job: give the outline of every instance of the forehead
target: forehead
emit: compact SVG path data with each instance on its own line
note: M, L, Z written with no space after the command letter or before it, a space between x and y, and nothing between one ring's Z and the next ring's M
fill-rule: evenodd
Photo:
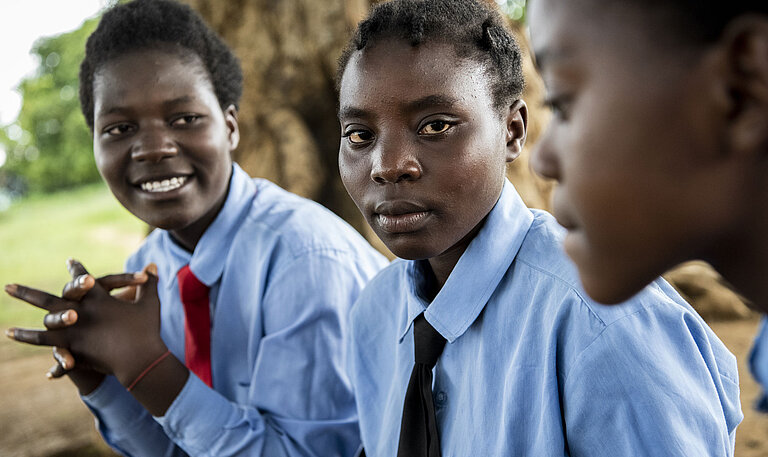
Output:
M532 46L537 66L541 69L547 69L553 64L569 58L589 59L593 60L606 59L648 63L661 60L673 61L687 59L691 56L686 46L681 46L676 27L678 22L675 8L662 6L650 6L638 1L580 0L531 0L529 4L528 14Z
M628 55L644 52L652 33L648 26L646 13L640 10L635 2L598 1L592 0L535 0L530 2L529 15L531 40L537 65L545 69L551 61L557 62L561 59L575 55L582 56L600 55L613 52Z
M141 50L130 52L111 59L103 64L94 75L94 107L97 115L102 105L148 103L158 99L173 99L183 96L198 98L206 98L215 97L210 79L199 57L193 54L184 55L177 52L158 50Z
M415 46L401 40L384 40L353 54L343 74L340 86L340 106L343 112L345 107L354 106L369 109L386 106L400 106L428 97L465 103L473 102L491 106L491 97L488 78L482 64L468 58L460 58L451 44L431 41Z

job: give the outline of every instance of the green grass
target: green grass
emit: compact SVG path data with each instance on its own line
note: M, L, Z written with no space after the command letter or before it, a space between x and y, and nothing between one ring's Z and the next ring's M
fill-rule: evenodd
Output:
M66 259L72 257L81 261L95 276L122 271L125 258L137 247L146 231L146 225L127 212L115 199L102 183L51 195L34 196L17 202L8 210L0 213L0 285L16 283L30 286L53 293L58 294L65 283L70 279L65 266ZM41 326L43 312L0 291L0 329L12 326Z

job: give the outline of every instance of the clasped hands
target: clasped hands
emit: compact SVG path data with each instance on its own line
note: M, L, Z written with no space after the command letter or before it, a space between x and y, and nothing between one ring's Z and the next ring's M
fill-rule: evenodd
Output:
M160 336L160 304L157 292L157 270L155 264L150 264L140 273L128 273L104 276L96 279L77 261L70 260L67 264L72 280L65 284L61 298L33 288L15 284L6 285L5 290L11 296L48 311L43 320L46 330L14 328L6 329L6 335L16 341L36 345L54 346L54 353L57 363L48 374L49 377L60 377L66 372L83 395L89 393L98 386L106 374L112 374L126 387L149 363L168 350ZM112 290L122 289L113 295Z

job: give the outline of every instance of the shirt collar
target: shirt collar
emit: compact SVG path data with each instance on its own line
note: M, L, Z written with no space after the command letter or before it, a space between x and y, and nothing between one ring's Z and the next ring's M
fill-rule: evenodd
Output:
M409 261L406 270L406 280L408 284L406 320L401 327L400 341L409 330L413 320L423 311L427 320L448 342L452 342L463 334L477 318L502 279L518 252L533 221L533 215L523 202L510 182L506 179L500 198L488 215L483 226L469 245L434 300L429 304L420 297L417 291L423 281L423 275L417 261Z
M170 263L172 271L166 272L175 276L179 269L188 263L195 276L203 283L210 287L219 280L223 271L233 239L240 225L241 221L247 214L256 193L256 186L247 174L234 162L233 169L227 197L225 203L217 216L201 237L191 255L181 247L172 241L169 232L164 234L172 259ZM172 287L176 281L167 281L168 287Z

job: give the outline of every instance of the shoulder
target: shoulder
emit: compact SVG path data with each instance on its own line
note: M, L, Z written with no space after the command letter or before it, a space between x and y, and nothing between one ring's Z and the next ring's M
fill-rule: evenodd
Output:
M577 270L561 248L565 230L557 224L553 217L544 211L534 210L534 221L515 261L514 274L523 275L526 281L537 285L531 296L538 313L542 313L555 321L560 330L572 344L565 352L572 356L571 361L576 361L582 351L609 351L617 343L646 348L645 354L651 357L676 351L709 352L717 361L723 375L733 380L737 378L733 356L691 306L662 278L658 278L630 299L617 305L603 305L592 300L584 291L580 283ZM676 341L677 349L656 344L663 340L662 335Z
M406 275L409 261L397 258L377 273L367 284L353 306L350 315L351 321L357 330L364 329L369 325L377 325L396 321L400 312L405 312L406 306L404 289L407 283Z
M565 231L549 213L539 210L533 210L534 220L515 260L518 268L524 271L531 270L528 274L536 276L538 280L545 282L548 286L576 302L580 302L587 311L605 326L644 309L653 310L653 312L696 313L669 284L660 277L635 296L623 303L616 305L602 305L592 300L582 288L576 267L563 251L562 246Z
M290 262L306 256L318 256L335 257L356 263L374 266L377 271L383 264L383 257L352 227L332 212L318 203L291 193L264 179L253 179L257 189L256 194L246 215L233 240L233 246L240 250L257 250L262 260L264 255Z
M139 271L147 264L151 262L158 263L165 255L165 247L167 232L161 229L154 229L142 242L138 249L132 254L128 258L125 263L126 271Z

